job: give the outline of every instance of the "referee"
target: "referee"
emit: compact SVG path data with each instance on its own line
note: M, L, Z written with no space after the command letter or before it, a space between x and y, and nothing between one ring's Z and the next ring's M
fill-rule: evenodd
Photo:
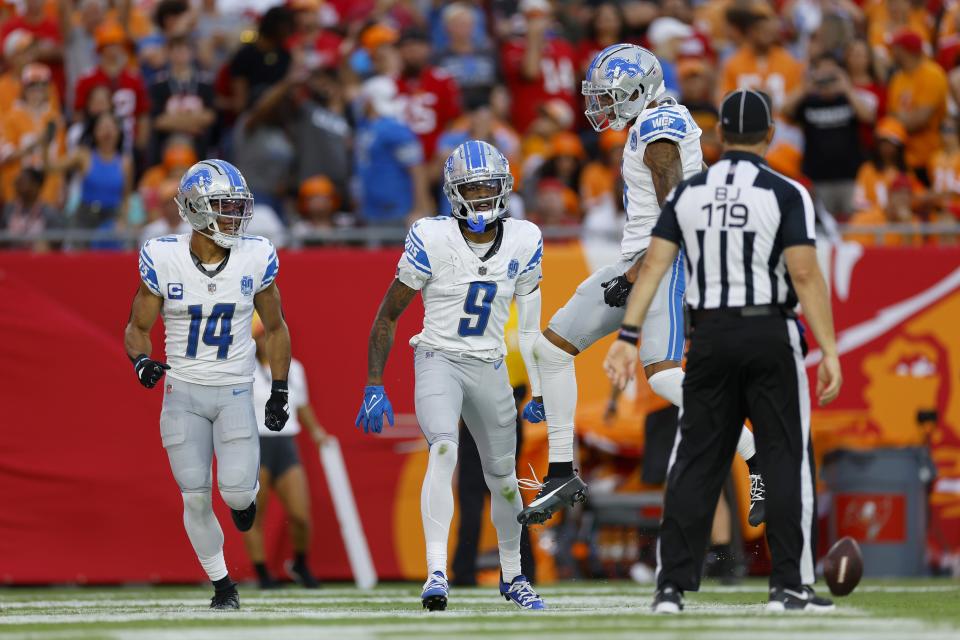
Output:
M727 95L721 106L720 131L725 154L708 170L680 183L665 203L629 301L621 332L603 364L614 383L622 387L635 373L639 331L659 283L681 248L686 256L687 276L686 303L692 329L678 438L671 458L659 541L657 587L653 608L659 613L675 613L683 608L683 591L697 591L713 515L723 483L728 474L744 418L753 423L761 471L766 485L766 535L772 558L768 610L831 610L834 603L816 595L810 586L814 581L815 506L814 463L810 441L810 398L803 360L804 342L794 311L798 299L823 355L818 371L817 394L821 406L837 398L842 380L826 286L816 260L813 204L804 187L770 169L762 158L774 134L770 98L761 92L741 89Z

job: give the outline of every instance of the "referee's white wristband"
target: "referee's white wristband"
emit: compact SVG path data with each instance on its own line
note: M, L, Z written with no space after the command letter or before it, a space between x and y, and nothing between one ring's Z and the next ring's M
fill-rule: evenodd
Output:
M626 325L621 325L621 327L617 339L627 342L635 346L638 344L640 336L640 331L639 327L632 325Z

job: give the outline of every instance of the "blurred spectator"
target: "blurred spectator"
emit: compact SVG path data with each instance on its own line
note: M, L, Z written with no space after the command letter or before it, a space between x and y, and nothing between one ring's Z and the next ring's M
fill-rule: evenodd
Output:
M627 41L625 24L622 11L619 4L614 2L603 2L594 8L592 19L587 27L587 32L585 36L578 44L576 50L576 66L579 78L585 76L587 69L595 56L607 47Z
M74 113L74 122L67 130L67 152L71 153L82 144L90 144L92 140L93 123L101 113L112 113L112 96L109 86L101 85L92 88L88 95L84 110Z
M61 113L49 103L51 72L47 66L39 63L31 63L22 68L22 99L15 102L9 112L0 115L0 161L2 165L0 194L5 201L14 198L15 182L23 169L30 168L43 171L45 155L57 159L64 154L65 128ZM40 202L49 206L58 206L62 204L62 178L58 175L51 175L45 180L40 193Z
M145 86L139 74L131 71L129 66L130 42L125 30L119 24L108 22L100 25L96 30L95 39L100 62L94 70L81 78L75 88L74 107L76 111L85 111L88 97L95 87L104 86L110 88L114 113L121 119L126 150L145 149L149 140L149 100Z
M960 211L960 141L956 119L948 118L944 122L941 128L943 147L932 156L928 170L931 181L931 189L936 211L951 217Z
M231 10L220 10L217 0L200 0L195 33L198 59L204 68L211 71L221 69L239 45L243 34L252 28L251 19L236 7Z
M0 114L6 113L22 95L21 77L23 68L34 59L35 39L29 32L21 29L12 31L2 40L3 46L3 59L5 71L0 77ZM60 102L57 90L51 82L49 86L49 94L48 99L51 105L59 106Z
M340 210L340 200L333 182L325 176L319 175L304 180L300 185L298 196L297 219L291 227L290 234L296 246L315 244L318 240L305 237L340 228L354 227L355 221L352 215Z
M575 114L566 101L558 99L552 99L539 106L536 117L529 126L521 142L523 162L522 175L532 175L549 155L551 141L558 132L569 130L573 126Z
M4 40L11 32L24 31L33 37L33 46L30 52L30 62L42 62L51 68L53 85L56 89L57 95L62 97L66 89L63 64L63 37L57 20L46 11L47 0L24 0L22 12L9 18L0 25L0 40Z
M432 48L436 51L450 50L458 45L457 40L462 38L469 41L469 50L488 50L492 47L488 37L486 16L482 3L475 0L460 0L453 2L446 2L434 1L428 15L429 31ZM459 24L451 29L448 20L452 14L458 14L464 10L469 11L469 17L458 15ZM452 7L456 8L451 14L448 10ZM464 29L469 24L469 30Z
M927 166L932 156L941 146L939 129L946 114L948 86L945 71L924 53L921 37L915 32L901 29L896 35L891 44L892 55L897 69L891 79L888 89L888 113L902 123L909 135L906 141L906 162L914 171L923 183L928 185Z
M157 81L161 73L165 71L168 65L168 53L165 36L155 32L135 42L135 59L138 64L138 69L145 86L149 87Z
M884 207L887 203L890 185L902 176L907 175L916 194L922 192L922 185L911 173L904 160L904 145L908 134L900 122L890 117L885 117L878 122L874 135L876 144L872 157L861 166L857 174L854 201L855 208L861 210Z
M403 119L420 139L426 160L432 159L438 137L461 113L460 94L455 80L445 71L430 65L431 51L426 32L416 29L410 29L402 33L399 43L399 50L402 62L402 73L397 82L397 87L404 106Z
M68 110L72 112L73 108L74 94L73 90L80 78L92 72L97 67L97 48L95 38L96 29L106 19L106 0L80 0L75 14L71 0L58 0L58 9L59 27L64 39L64 60L67 89L63 98Z
M908 0L880 0L869 5L866 10L868 24L867 37L875 55L887 67L892 61L891 48L898 32L907 28L917 34L923 47L925 43L928 47L933 41L933 17L928 11L925 3Z
M39 198L41 187L45 181L43 171L26 167L16 176L14 195L3 208L2 228L6 232L21 237L21 241L3 243L9 247L30 247L35 251L44 251L50 248L50 244L37 238L46 231L56 230L63 227L63 221L56 208L43 203Z
M554 22L550 3L546 0L521 0L519 7L523 15L526 33L505 43L502 47L502 65L512 102L511 124L523 135L537 117L540 106L552 99L558 99L567 103L572 110L577 110L579 104L574 67L575 63L573 49L569 42L553 32Z
M79 204L73 216L73 226L88 229L117 230L125 225L129 197L133 179L133 160L124 153L122 125L118 117L110 113L101 113L93 123L91 143L80 147L71 155L58 162L52 160L47 166L54 171L76 171L80 177L80 188Z
M449 35L447 47L437 53L438 67L451 76L459 88L464 108L469 109L488 102L490 92L498 80L497 61L489 48L479 49L470 35L474 32L478 13L475 6L463 1L447 4L442 12L442 22L445 33Z
M163 153L162 163L154 166L144 172L138 185L138 191L145 202L156 197L155 192L166 183L173 181L178 183L183 175L191 166L199 161L198 157L192 146L186 141L171 138L168 143Z
M717 130L718 118L717 110L712 100L715 92L713 74L707 64L699 59L683 59L678 65L677 69L680 86L680 103L686 106L694 120L701 130L700 139L704 162L711 165L720 158L722 147Z
M421 144L412 130L399 119L402 104L399 100L395 82L390 78L378 76L364 82L360 96L363 118L358 129L355 143L357 191L360 215L367 225L406 226L408 221L430 214L428 183Z
M537 184L531 206L527 206L527 217L533 222L541 226L566 226L576 224L579 220L579 202L575 191L563 184L560 180L553 178L540 180Z
M694 31L692 27L673 17L659 17L651 23L647 32L647 37L654 53L660 61L663 72L665 89L675 96L679 94L679 85L676 66L681 47L685 41L693 37Z
M581 188L581 174L586 155L584 148L577 135L567 131L562 131L557 133L552 137L546 159L537 170L535 175L524 179L524 191L528 194L534 194L539 201L540 182L558 183L574 194L579 193ZM573 206L565 202L567 210L566 214L579 219L581 212L578 198ZM545 211L540 213L545 216Z
M153 22L164 40L189 36L193 30L196 20L196 15L191 9L187 0L161 0L154 6L153 17Z
M343 38L333 30L325 28L321 23L321 10L322 4L320 0L290 0L289 7L294 13L295 33L288 42L290 49L301 57L308 69L335 69L339 66L341 59L340 50L343 43Z
M858 212L850 220L850 224L856 226L882 226L890 224L903 224L916 225L920 222L912 207L913 197L913 190L912 183L906 175L901 175L890 185L889 196L885 205L881 207L875 207ZM844 238L848 241L854 241L866 245L880 244L889 246L896 245L915 245L923 243L920 235L893 233L886 234L864 233L850 233Z
M615 184L619 175L623 154L623 150L628 138L628 130L617 131L613 129L607 129L599 134L599 145L602 157L585 165L580 175L579 186L579 191L582 201L582 208L586 212L598 205L599 201L610 197Z
M341 200L345 200L349 190L349 180L352 164L350 153L352 130L346 118L346 107L341 84L335 74L318 67L307 76L300 90L293 93L294 113L291 120L296 157L296 174L298 182L302 182L315 175L324 175L332 181Z
M865 150L873 149L873 123L885 115L886 107L886 89L879 76L871 50L867 42L862 39L855 39L850 42L844 51L845 67L851 82L861 101L870 107L874 114L874 118L869 122L860 122L860 145Z
M229 66L233 104L233 111L239 113L247 108L270 87L280 81L287 75L291 61L291 56L285 44L293 33L294 27L293 15L289 9L281 5L270 8L260 19L257 38L254 42L243 45L235 54Z
M746 9L732 8L725 13L728 22L744 41L722 66L719 98L738 88L761 89L771 96L775 109L779 111L786 97L800 87L803 80L803 66L780 45L780 28L778 18L771 13L768 5L758 4Z
M148 212L148 219L152 220L141 229L139 239L139 245L143 245L147 240L167 235L191 233L192 229L191 225L180 215L175 199L178 189L179 181L167 180L160 185L152 199L144 203Z
M246 231L247 234L262 236L268 238L276 247L280 248L286 246L288 236L286 227L275 209L269 204L258 202L254 206L253 215Z
M855 178L863 159L859 141L859 124L872 122L876 112L857 93L844 70L832 56L824 55L814 61L802 87L788 97L783 106L783 114L802 126L805 142L802 165L803 174L813 181L817 196L830 213L842 220L852 213Z
M150 98L153 136L151 147L151 157L157 161L170 136L175 135L189 140L200 157L206 157L213 125L215 120L213 87L208 78L197 69L193 45L187 36L172 36L166 41L169 63L168 69L160 74L157 80L150 88Z
M359 76L365 78L375 75L382 75L394 78L398 77L402 71L402 61L395 45L399 38L399 33L390 26L375 23L370 25L360 33L359 40L361 47L354 50L350 60L352 70Z

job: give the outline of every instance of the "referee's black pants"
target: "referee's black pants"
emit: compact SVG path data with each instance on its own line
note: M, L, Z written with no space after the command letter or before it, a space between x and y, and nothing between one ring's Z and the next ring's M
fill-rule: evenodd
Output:
M796 587L814 582L813 568L816 518L814 461L810 444L810 396L803 361L803 342L796 320L779 315L742 317L735 311L696 312L683 387L683 400L678 437L671 459L658 550L658 587L668 582L683 590L697 591L714 514L723 483L728 475L744 419L750 417L766 491L766 535L772 559L771 586Z

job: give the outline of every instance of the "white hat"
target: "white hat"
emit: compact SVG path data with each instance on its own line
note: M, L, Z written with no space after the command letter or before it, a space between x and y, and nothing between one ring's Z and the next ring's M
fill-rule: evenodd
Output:
M363 83L360 94L364 103L372 106L379 116L392 117L399 116L402 111L402 102L396 99L398 92L396 82L388 76L374 76Z
M659 47L671 40L677 38L690 38L694 33L694 29L689 25L673 17L660 17L651 22L648 28L647 37L653 47Z
M519 12L523 14L534 12L544 13L548 14L552 13L552 6L548 0L522 0L519 4Z

